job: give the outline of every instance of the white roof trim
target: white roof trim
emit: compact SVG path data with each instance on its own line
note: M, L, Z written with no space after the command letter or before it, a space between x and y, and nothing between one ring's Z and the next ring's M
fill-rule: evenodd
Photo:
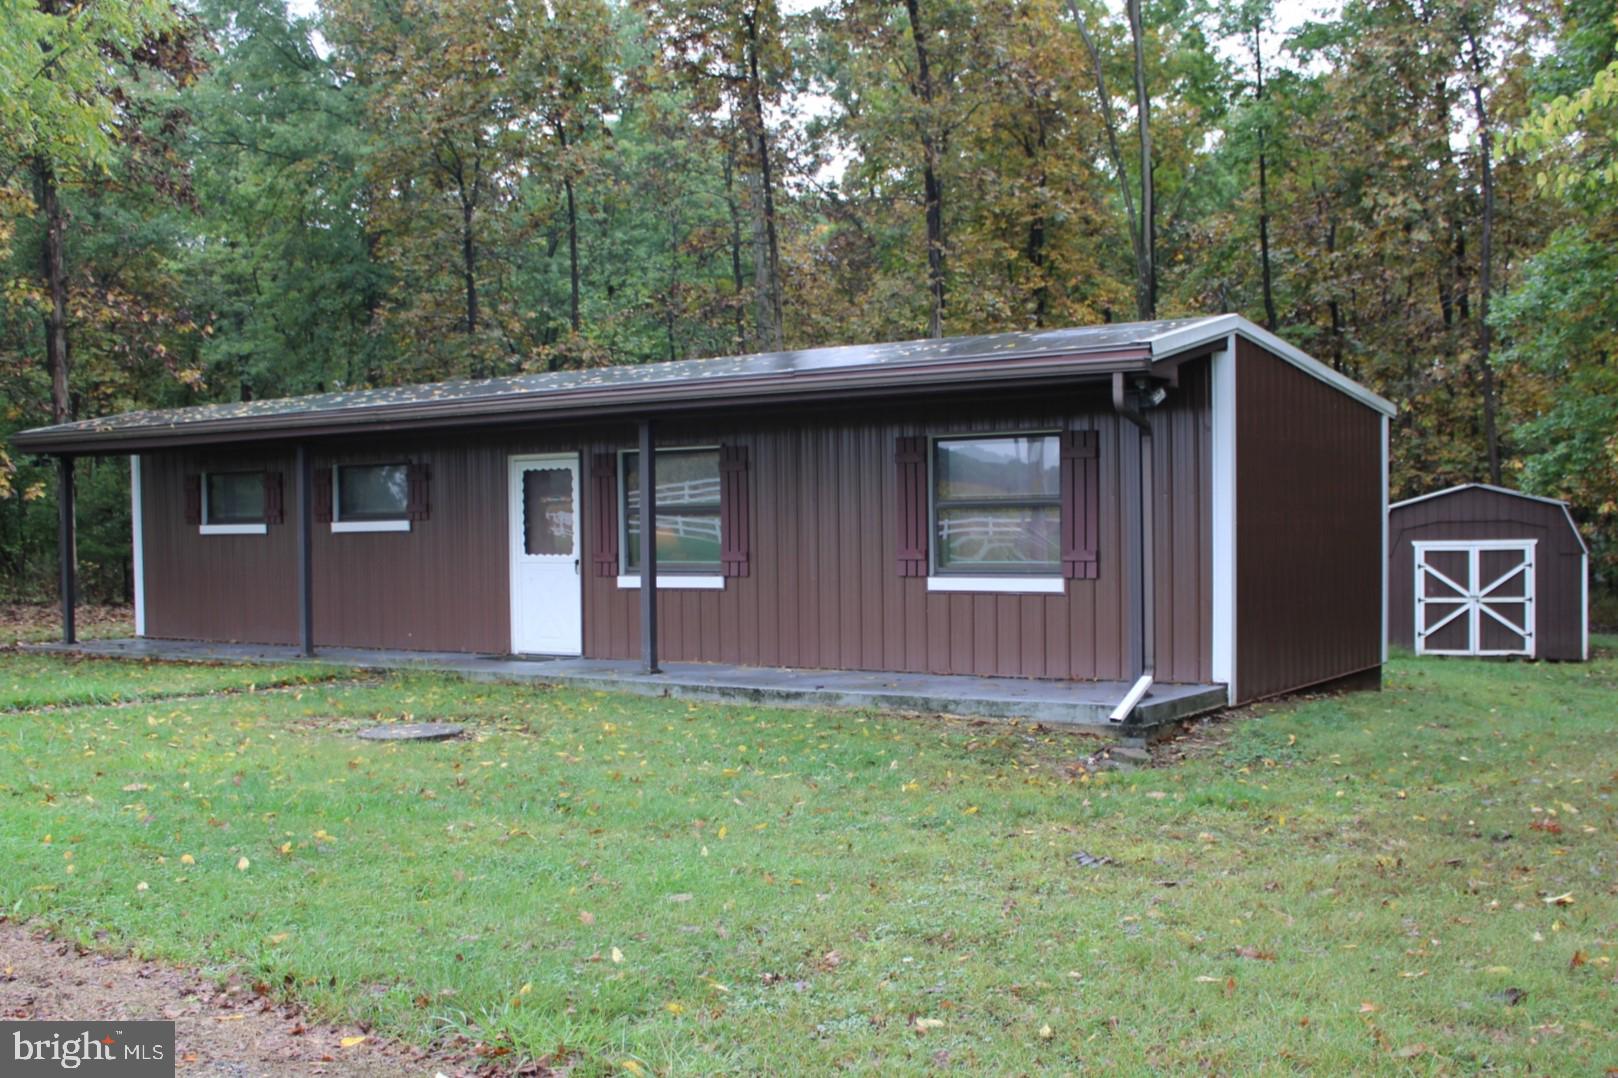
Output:
M1389 505L1389 511L1467 490L1479 489L1510 496L1557 506L1561 509L1568 525L1586 556L1588 555L1588 549L1565 501L1551 497L1535 495L1487 483L1468 483L1453 486L1437 491L1407 499Z
M1339 373L1268 331L1235 313L1211 317L1147 338L1154 361L1194 348L1215 343L1232 334L1244 337L1279 356L1296 367L1374 410L1390 417L1398 413L1395 405L1356 382Z

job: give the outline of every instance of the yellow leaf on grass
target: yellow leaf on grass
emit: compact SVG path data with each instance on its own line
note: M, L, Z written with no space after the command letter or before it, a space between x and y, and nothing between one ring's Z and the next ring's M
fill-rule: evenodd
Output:
M1574 898L1572 892L1568 892L1560 895L1544 897L1544 902L1549 905L1564 906L1573 904Z
M683 1014L685 1008L681 1003L675 1002L670 1002L665 1005L665 1009L670 1013L677 1016Z
M236 866L239 871L246 871L250 866L251 862L245 855L239 858Z
M368 1039L365 1035L356 1035L341 1038L340 1043L341 1047L346 1048L351 1048L363 1043Z
M624 956L621 950L617 947L612 947L610 954L611 961L615 964L621 964L624 960Z
M644 1067L639 1063L632 1059L626 1059L621 1061L621 1065L623 1069L630 1073L638 1076L646 1073Z
M148 890L150 885L145 881L139 881L136 886L136 890L139 892L144 892Z
M185 865L195 865L195 857L188 853L181 856L180 862Z
M279 852L284 855L289 855L292 851L292 842L284 842L279 848Z
M962 812L967 815L976 815L979 811L978 806L975 805L969 806Z
M942 1019L918 1017L914 1022L914 1029L919 1032L923 1032L941 1027L945 1024Z

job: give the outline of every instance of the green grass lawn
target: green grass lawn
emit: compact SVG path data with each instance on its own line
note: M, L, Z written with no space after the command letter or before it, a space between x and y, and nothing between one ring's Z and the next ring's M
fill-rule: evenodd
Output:
M1396 659L1386 692L1285 703L1222 725L1177 764L1077 781L1061 765L1095 746L1057 733L858 714L734 708L413 676L305 685L292 691L0 715L0 895L5 911L93 944L227 969L386 1034L422 1042L456 1029L519 1055L571 1061L575 1073L900 1071L1476 1071L1595 1072L1618 1064L1618 751L1618 664L1609 639L1599 661L1577 666ZM376 718L464 720L474 736L452 743L383 746L353 739L354 726ZM1081 868L1081 850L1116 863Z
M0 711L147 700L180 696L309 684L339 676L340 670L306 664L266 666L195 663L159 663L70 657L36 653L0 651Z

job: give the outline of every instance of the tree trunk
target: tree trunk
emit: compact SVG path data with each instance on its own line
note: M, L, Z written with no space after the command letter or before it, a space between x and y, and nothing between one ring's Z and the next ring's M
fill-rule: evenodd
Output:
M943 333L943 314L945 299L945 258L942 203L943 193L939 172L941 162L939 140L933 129L934 89L924 26L920 23L919 0L905 0L917 64L914 89L926 109L921 139L923 149L925 214L930 302L928 337L941 337Z
M1107 138L1109 156L1116 176L1125 210L1126 222L1132 244L1136 273L1137 311L1144 307L1142 282L1147 278L1148 256L1144 246L1145 237L1136 211L1133 195L1119 142L1118 131L1098 46L1086 26L1074 0L1068 0L1069 11L1092 62L1099 103ZM1105 311L1105 321L1111 322L1111 310Z
M571 175L565 171L563 179L567 217L567 232L569 252L570 286L570 325L574 334L578 334L581 328L580 311L580 271L578 247L578 229L574 187ZM565 123L556 123L556 129L560 147L563 152L563 166L566 170L572 164L566 159L569 146Z
M1127 0L1127 8L1133 42L1135 83L1140 162L1142 248L1144 259L1138 304L1138 315L1142 321L1155 319L1158 282L1155 251L1156 228L1155 223L1153 156L1150 128L1150 99L1147 88L1144 49L1144 32L1141 0Z
M724 175L726 199L730 220L730 248L733 285L736 301L734 306L735 326L735 347L738 352L745 350L746 334L742 298L745 288L741 251L742 247L740 209L734 186L735 164L733 146L727 144L724 162Z
M742 16L748 39L747 57L749 68L748 89L761 199L762 217L763 258L755 267L761 269L759 307L759 337L766 347L776 350L784 348L783 327L784 304L781 290L779 248L773 191L773 179L768 136L764 113L762 85L758 53L757 11L753 7Z
M578 243L578 231L574 189L571 177L566 177L564 183L568 221L568 239L570 266L570 323L572 331L576 334L581 331L580 304L580 269Z
M1260 208L1259 225L1262 289L1267 328L1273 332L1277 329L1278 321L1273 293L1269 235L1269 222L1267 190L1267 164L1262 113L1257 131L1259 195ZM1264 97L1264 80L1261 47L1261 30L1255 22L1253 33L1253 51L1255 66L1255 97L1262 111Z
M478 328L479 306L476 278L476 253L474 223L474 207L471 201L463 195L462 201L463 219L462 240L463 272L465 292L465 329L468 335L475 334Z
M41 264L41 271L48 298L48 306L45 318L45 336L46 364L50 379L53 423L62 423L71 420L73 411L69 388L70 356L68 347L67 320L68 291L65 250L65 214L60 202L57 179L52 164L42 155L33 160L39 208L45 219Z
M1478 362L1482 395L1484 429L1490 482L1499 486L1502 477L1497 418L1496 389L1491 355L1492 331L1489 321L1492 284L1493 235L1495 200L1492 167L1492 134L1489 114L1483 94L1484 69L1480 46L1475 31L1468 25L1466 31L1469 46L1472 74L1471 91L1478 128L1480 157L1480 173L1483 203L1479 281Z

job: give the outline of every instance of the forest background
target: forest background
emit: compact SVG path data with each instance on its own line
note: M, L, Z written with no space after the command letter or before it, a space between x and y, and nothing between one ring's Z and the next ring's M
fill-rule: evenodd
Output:
M1319 9L1248 0L297 0L0 0L0 440L20 428L138 408L775 349L1237 311L1393 400L1393 497L1482 480L1567 499L1593 548L1600 617L1614 622L1618 576L1618 4L1613 0L1348 0ZM0 597L46 598L53 590L56 516L51 468L0 449ZM128 462L111 458L81 468L81 576L90 599L129 594Z

